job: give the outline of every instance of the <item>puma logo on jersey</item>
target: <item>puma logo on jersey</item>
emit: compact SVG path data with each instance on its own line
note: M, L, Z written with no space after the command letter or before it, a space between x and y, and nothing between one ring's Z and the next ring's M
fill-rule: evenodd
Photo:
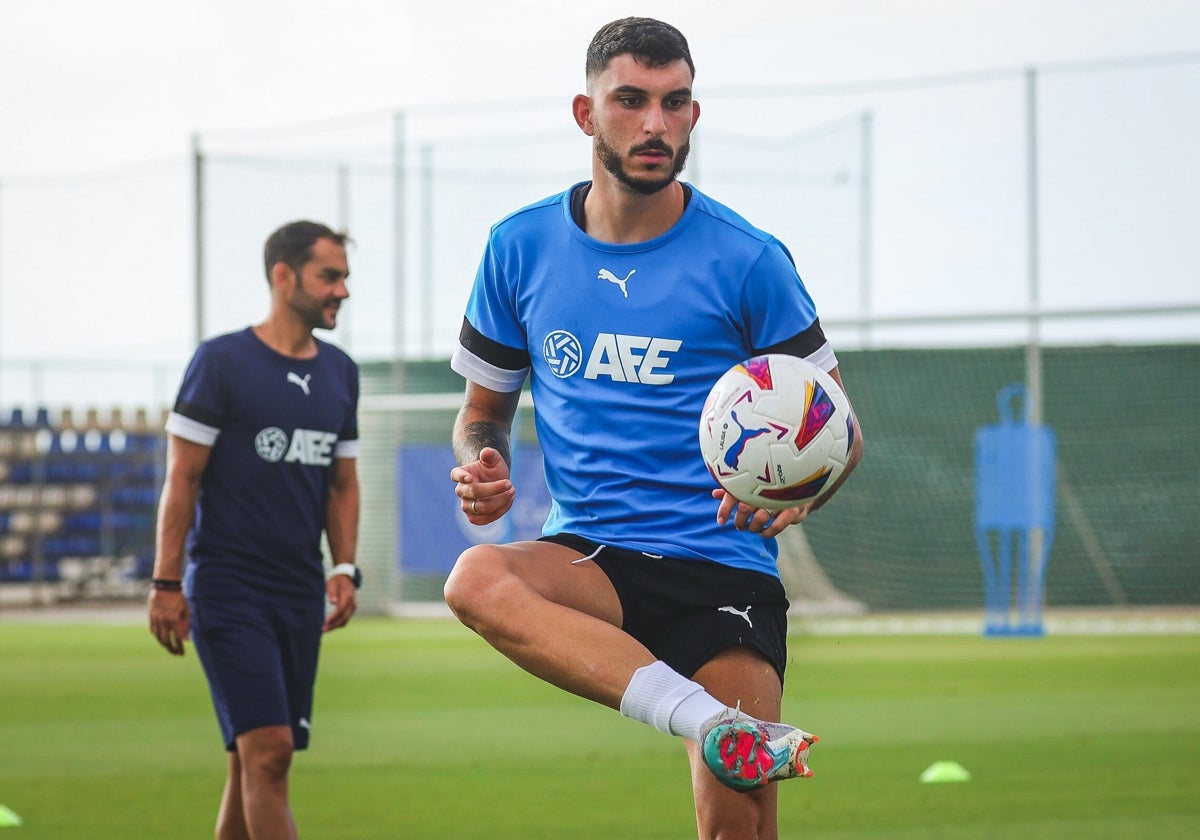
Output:
M629 298L627 287L628 280L636 273L636 269L632 270L623 278L618 277L614 273L607 269L601 267L596 278L605 280L618 286L625 298Z
M717 610L739 616L744 619L751 628L753 628L753 624L749 616L749 612L753 605L748 605L744 611L731 606L722 606Z
M311 374L307 374L302 378L296 373L289 371L287 374L287 381L300 387L306 396L310 395L309 382L311 379Z

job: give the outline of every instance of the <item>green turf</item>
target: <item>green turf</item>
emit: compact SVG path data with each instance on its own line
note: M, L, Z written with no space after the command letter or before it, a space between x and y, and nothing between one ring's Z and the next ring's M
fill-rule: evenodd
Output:
M812 780L786 782L780 793L783 838L1194 838L1200 830L1200 636L1050 637L1031 641L967 637L793 637L785 717L820 733ZM529 678L454 622L360 619L325 642L312 749L296 758L292 797L302 835L311 838L555 838L623 840L694 837L689 785L680 743ZM0 623L0 801L24 818L23 826L0 830L0 840L209 837L225 769L220 741L194 653L179 661L165 655L141 626L41 626ZM921 784L919 773L935 760L956 760L973 774L967 783Z

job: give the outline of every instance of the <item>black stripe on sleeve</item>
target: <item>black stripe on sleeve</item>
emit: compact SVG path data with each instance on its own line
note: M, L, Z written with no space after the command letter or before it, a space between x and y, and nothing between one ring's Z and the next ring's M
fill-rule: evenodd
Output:
M468 320L464 318L459 337L460 344L468 351L483 361L503 370L519 371L530 367L531 363L530 356L525 348L514 348L503 345L485 336L473 327Z
M827 340L820 325L819 319L815 319L808 328L785 340L765 348L755 349L755 355L760 355L774 353L791 355L805 358L818 350L826 344Z
M178 398L172 410L177 414L209 427L218 429L222 427L222 418L216 413L205 410L191 403Z

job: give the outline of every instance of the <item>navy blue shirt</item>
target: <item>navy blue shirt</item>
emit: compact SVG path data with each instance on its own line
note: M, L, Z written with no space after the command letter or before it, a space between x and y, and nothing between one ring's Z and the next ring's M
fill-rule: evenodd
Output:
M286 597L323 597L324 576L320 542L324 526L333 459L357 456L358 368L340 348L318 340L316 356L304 360L275 353L248 328L203 341L191 360L166 427L168 433L212 448L202 480L193 525L188 537L187 589L191 596L268 593Z

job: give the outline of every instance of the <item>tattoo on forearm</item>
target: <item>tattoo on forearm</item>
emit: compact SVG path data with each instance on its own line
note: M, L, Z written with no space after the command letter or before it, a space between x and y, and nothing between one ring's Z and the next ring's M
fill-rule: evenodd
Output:
M506 463L511 467L511 460L508 436L498 423L484 421L474 421L463 427L462 433L455 446L456 456L460 465L477 459L480 451L485 447L495 448L500 453Z

